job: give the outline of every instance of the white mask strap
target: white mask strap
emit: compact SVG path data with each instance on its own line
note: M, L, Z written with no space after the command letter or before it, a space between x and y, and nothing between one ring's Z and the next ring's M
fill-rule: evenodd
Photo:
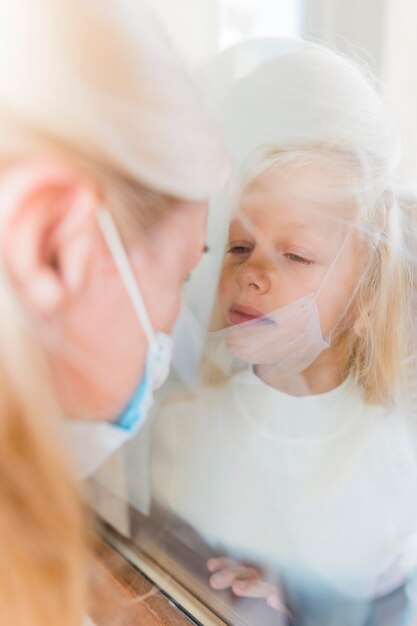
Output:
M320 285L315 294L316 298L318 297L324 286L329 276L333 271L336 264L340 257L348 239L353 229L350 229L348 233L345 237L336 255L326 273Z
M141 323L149 344L154 340L154 331L136 278L126 251L117 228L110 212L106 208L100 207L97 213L98 224L119 272L134 308Z

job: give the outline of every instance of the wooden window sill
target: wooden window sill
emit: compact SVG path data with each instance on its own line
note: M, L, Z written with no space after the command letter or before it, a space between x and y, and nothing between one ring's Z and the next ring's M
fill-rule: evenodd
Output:
M100 537L96 537L94 550L91 559L88 614L96 626L190 626L196 623L189 618L166 597L144 576Z

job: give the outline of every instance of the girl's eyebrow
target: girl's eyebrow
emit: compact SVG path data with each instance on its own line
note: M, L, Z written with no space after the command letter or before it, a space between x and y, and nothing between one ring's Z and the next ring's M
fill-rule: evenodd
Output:
M279 227L280 234L286 237L301 233L316 241L320 245L329 241L329 229L320 229L316 223L306 221L294 220L285 223L281 226L276 224L275 228ZM242 223L242 220L236 217L229 222L229 234L234 227L237 227L243 230L249 236L256 239L257 237L257 227L253 224L253 230L249 228L249 224Z
M313 225L313 224L308 222L294 221L295 222L290 222L285 225L289 228L291 228L294 230L306 230L313 231L311 230L317 231L317 226Z
M293 222L287 223L285 228L290 232L303 232L316 238L323 240L323 239L328 240L329 233L327 229L323 230L316 227L318 226L308 222L298 222L297 221Z
M244 224L243 224L241 220L237 218L234 219L229 222L229 235L233 228L238 228L242 230L247 234L253 237L256 230L254 226L253 230L248 230L248 227Z

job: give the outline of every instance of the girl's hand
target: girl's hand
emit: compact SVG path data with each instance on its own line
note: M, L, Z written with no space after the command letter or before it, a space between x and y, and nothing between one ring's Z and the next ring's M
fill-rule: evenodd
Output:
M284 604L282 599L283 595L281 590L276 586L262 580L260 572L256 568L239 564L236 561L223 557L218 558L212 558L207 561L207 567L211 575L209 581L212 588L216 590L223 590L230 589L235 595L240 597L264 599L268 606L283 614L292 621L292 616Z

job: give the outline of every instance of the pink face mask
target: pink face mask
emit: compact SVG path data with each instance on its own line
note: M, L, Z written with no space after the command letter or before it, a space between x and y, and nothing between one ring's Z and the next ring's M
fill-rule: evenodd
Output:
M307 368L317 357L324 350L330 346L330 336L326 340L322 336L317 305L317 294L311 293L283 307L272 313L244 323L229 327L219 332L224 333L225 344L228 352L235 358L251 365L269 365L275 377L285 378L298 374Z

